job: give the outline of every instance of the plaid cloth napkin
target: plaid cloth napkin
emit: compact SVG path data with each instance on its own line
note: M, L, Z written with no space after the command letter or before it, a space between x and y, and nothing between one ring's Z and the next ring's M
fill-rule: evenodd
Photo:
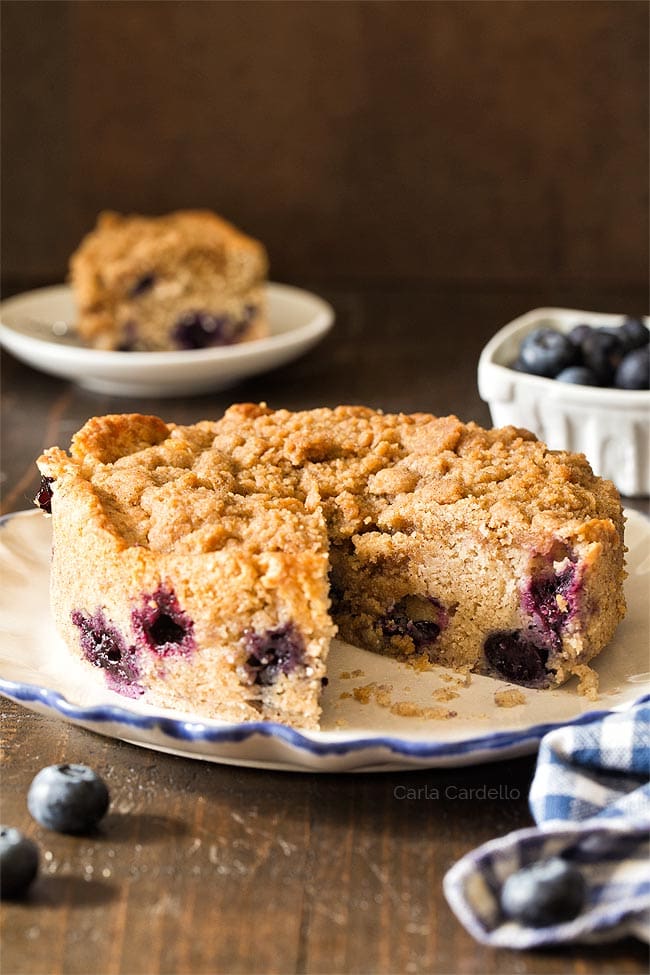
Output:
M647 699L626 710L599 716L586 723L556 729L543 737L529 799L531 811L539 828L526 828L489 842L466 855L449 870L444 879L445 896L459 920L477 940L488 945L520 949L555 945L570 942L604 942L631 935L650 942L650 865L648 841L650 829L650 703ZM499 893L506 878L521 867L558 855L581 870L587 886L585 908L575 919L549 927L535 928L504 918L499 906Z

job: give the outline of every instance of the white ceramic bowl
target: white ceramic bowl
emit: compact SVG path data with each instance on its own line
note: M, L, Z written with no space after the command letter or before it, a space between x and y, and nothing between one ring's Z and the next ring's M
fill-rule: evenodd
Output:
M585 454L596 474L611 479L623 495L636 497L650 495L650 391L624 390L568 384L515 371L507 367L516 359L520 343L526 334L541 326L549 326L563 332L582 322L598 327L619 325L625 316L559 308L541 308L530 311L504 327L490 340L481 353L478 370L479 393L489 406L494 425L498 427L511 424L529 429L553 449L563 449Z

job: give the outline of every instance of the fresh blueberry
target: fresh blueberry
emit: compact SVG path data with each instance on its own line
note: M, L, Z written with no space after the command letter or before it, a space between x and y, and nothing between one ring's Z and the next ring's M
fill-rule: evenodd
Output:
M650 331L643 321L639 318L627 317L620 326L619 330L626 352L649 344L650 340Z
M2 825L0 829L0 895L1 899L18 897L24 894L37 875L39 863L39 850L35 843L16 828Z
M608 386L612 384L615 372L623 356L623 345L619 337L612 332L604 329L593 329L590 335L585 338L581 345L582 359L583 365L590 369L596 377L599 385Z
M34 503L42 509L45 513L51 514L51 502L53 495L51 485L55 479L45 475L41 475L41 477L39 489L34 499Z
M109 792L103 780L90 767L79 764L61 764L44 768L35 776L28 791L27 804L31 814L43 827L64 833L77 834L91 832L107 811L109 804Z
M152 289L156 279L154 273L147 273L138 278L132 286L129 292L129 297L133 298L141 296Z
M519 359L525 370L531 374L552 378L565 368L572 364L575 358L575 347L565 335L549 327L540 327L525 337L521 344L519 352Z
M506 916L532 927L546 927L571 920L579 914L585 902L586 885L580 870L557 857L520 869L506 879L501 892L501 906Z
M484 644L485 659L491 672L501 679L524 686L541 688L548 685L548 675L546 669L548 650L534 642L526 634L518 631L497 631L488 636Z
M647 345L627 353L620 363L615 373L614 384L617 388L639 390L650 388L650 346Z
M572 328L567 334L567 337L570 342L577 347L581 346L584 340L593 330L592 326L585 323L580 323Z
M598 386L596 375L588 368L584 366L569 366L556 375L555 379L560 382L582 385L593 386Z
M282 674L288 675L304 663L304 640L293 623L288 623L277 628L260 633L252 631L247 632L244 637L244 647L248 655L245 664L246 673L251 683L266 686L274 684Z

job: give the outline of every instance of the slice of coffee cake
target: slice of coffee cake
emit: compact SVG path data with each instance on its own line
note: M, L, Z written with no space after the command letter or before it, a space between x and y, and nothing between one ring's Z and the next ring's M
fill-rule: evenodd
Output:
M223 346L264 336L268 333L265 290L268 261L264 247L210 211L180 211L160 217L124 216L111 212L101 213L96 228L86 236L70 260L70 278L78 308L78 331L84 341L95 348L126 351L160 351Z

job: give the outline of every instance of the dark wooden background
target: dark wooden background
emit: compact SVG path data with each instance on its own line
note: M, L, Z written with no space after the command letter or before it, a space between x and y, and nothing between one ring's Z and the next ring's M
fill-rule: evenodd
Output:
M648 279L648 4L643 0L478 0L474 2L196 2L192 0L92 2L10 0L3 4L3 272L7 288L63 279L70 252L102 208L159 212L183 206L211 206L268 243L275 279L391 279L469 286L474 284L543 285L549 296L563 282L638 284Z
M95 395L2 356L2 481L4 511L29 508L38 480L34 459L47 444L65 444L92 414L136 410L183 422L218 416L233 400L264 400L290 409L357 401L388 410L425 410L490 423L475 386L480 348L499 326L532 307L551 304L640 314L647 310L648 220L648 7L645 2L307 3L13 2L3 3L3 293L63 280L69 253L102 207L156 212L187 205L212 206L267 242L275 278L310 287L335 305L337 326L309 356L226 392L171 401ZM441 880L451 863L482 842L532 823L526 800L535 756L474 768L373 775L307 775L231 768L158 754L47 719L1 700L4 752L0 820L23 828L42 847L43 871L26 901L3 906L1 975L334 975L601 975L647 971L647 950L638 942L522 953L486 950L465 933L444 900ZM29 783L41 766L61 761L88 762L108 780L114 803L97 836L78 839L51 834L31 820L24 802ZM511 801L396 800L396 786L437 789L510 788Z

